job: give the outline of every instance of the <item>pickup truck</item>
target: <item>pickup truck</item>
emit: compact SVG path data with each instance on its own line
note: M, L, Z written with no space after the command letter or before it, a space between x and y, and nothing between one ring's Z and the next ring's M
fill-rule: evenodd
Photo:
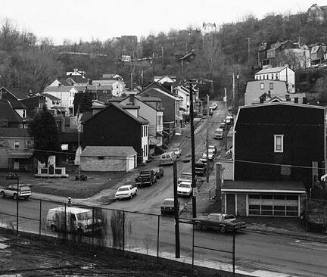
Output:
M144 170L140 172L139 176L135 179L135 183L137 187L140 187L148 185L149 186L153 185L156 181L156 173L153 171L155 170Z
M200 159L199 161L195 163L195 175L200 176L198 175L203 176L207 173L206 172L207 167L205 163L203 163Z
M19 184L18 191L17 190L17 184L12 184L5 187L0 189L0 194L1 194L3 198L8 197L15 199L19 198L18 199L22 198L27 199L31 196L31 190L30 186L22 184Z
M241 221L238 221L234 215L228 214L216 213L212 213L207 216L200 216L196 218L193 219L194 225L195 223L195 228L201 230L211 229L212 230L216 230L222 233L235 231L236 232L242 230L246 228L246 223Z

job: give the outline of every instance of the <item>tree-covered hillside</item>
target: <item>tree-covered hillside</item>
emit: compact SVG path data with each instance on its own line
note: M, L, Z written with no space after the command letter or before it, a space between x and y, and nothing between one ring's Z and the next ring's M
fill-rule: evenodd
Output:
M161 33L141 38L137 43L135 37L109 38L105 41L78 42L74 43L67 41L61 46L52 46L48 39L41 42L32 34L19 33L7 23L2 26L0 33L0 66L1 84L9 87L20 87L24 89L42 90L46 84L56 77L75 68L86 71L89 78L100 78L102 73L117 73L122 75L129 86L132 71L133 83L137 85L144 85L151 81L155 75L176 75L179 79L188 78L202 78L214 81L214 97L222 96L225 87L230 93L232 85L232 73L238 74L237 86L241 94L244 90L246 82L253 77L254 72L258 69L256 60L258 45L265 40L269 44L278 41L290 40L297 41L309 45L315 43L327 43L327 22L322 23L308 22L306 12L293 15L270 14L260 20L253 16L247 16L243 21L225 24L205 33L199 28L190 27L186 30L172 30L167 33ZM181 65L176 58L192 49L196 54L195 60L188 64ZM121 62L122 55L128 55L139 62L131 63L125 63Z

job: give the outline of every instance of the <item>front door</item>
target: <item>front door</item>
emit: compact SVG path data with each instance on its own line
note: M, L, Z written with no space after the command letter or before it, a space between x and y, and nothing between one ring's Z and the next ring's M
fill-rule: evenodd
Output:
M235 214L235 195L233 194L227 194L226 197L227 197L226 199L227 203L226 208L226 213L229 214Z

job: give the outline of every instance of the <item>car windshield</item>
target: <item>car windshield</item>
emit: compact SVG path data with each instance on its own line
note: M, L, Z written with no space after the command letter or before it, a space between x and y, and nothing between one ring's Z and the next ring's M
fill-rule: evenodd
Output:
M131 188L127 187L122 187L117 190L119 191L127 191Z
M165 205L174 205L174 201L172 200L166 200L162 203Z
M183 179L192 179L192 175L191 174L183 173L181 175L182 180Z
M190 184L181 183L179 186L179 187L184 188L190 188L191 187Z
M80 220L86 220L92 218L92 213L91 211L87 211L85 212L84 212L76 214L77 219Z

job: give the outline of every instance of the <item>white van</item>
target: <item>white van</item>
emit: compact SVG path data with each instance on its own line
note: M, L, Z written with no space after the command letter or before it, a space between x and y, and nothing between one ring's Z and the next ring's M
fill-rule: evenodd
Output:
M172 151L171 152L167 152L162 154L160 157L160 165L172 165L176 159L177 158L176 154Z
M102 221L94 215L92 214L92 210L83 208L75 207L66 207L66 216L65 213L65 206L49 209L46 219L46 224L47 228L55 232L77 232L82 234L85 233L89 233L93 231L97 231L101 229ZM94 216L94 222L92 221ZM66 219L66 225L65 222L65 217Z

